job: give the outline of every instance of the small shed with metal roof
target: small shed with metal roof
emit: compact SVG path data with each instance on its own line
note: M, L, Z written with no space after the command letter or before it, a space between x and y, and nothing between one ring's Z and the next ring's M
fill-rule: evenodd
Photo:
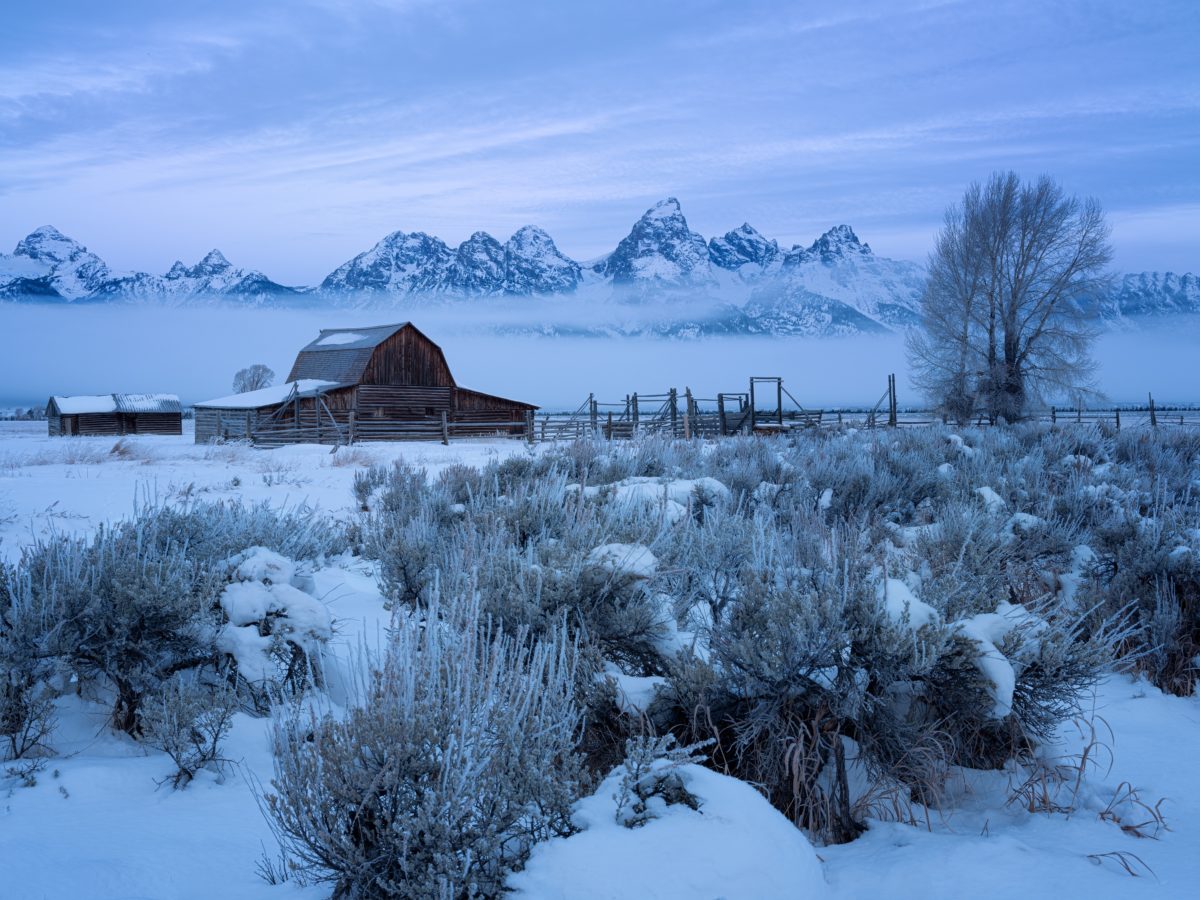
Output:
M262 444L302 442L336 443L360 440L447 437L450 431L459 434L515 434L527 432L534 405L463 388L456 383L441 348L409 322L378 326L325 329L299 352L284 385L196 404L196 442L203 443L218 439L250 439Z
M100 395L64 396L57 395L50 397L46 410L49 436L90 435L113 436L139 434L182 435L182 408L179 398L172 394L138 394L115 393Z

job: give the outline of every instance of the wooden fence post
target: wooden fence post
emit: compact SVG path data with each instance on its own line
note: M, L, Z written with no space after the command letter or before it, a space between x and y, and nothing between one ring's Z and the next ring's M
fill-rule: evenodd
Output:
M1050 410L1051 414L1051 423L1056 425L1056 409L1053 405Z
M533 410L526 410L525 417L525 428L527 441L531 444L534 444L536 438L534 430L534 414Z
M1158 428L1156 409L1152 394L1148 394L1149 407L1150 423L1152 428Z
M1120 410L1118 407L1115 411L1115 423L1116 431L1119 432L1121 428L1120 415Z
M678 437L678 405L677 390L672 387L669 391L670 419L671 435L672 438Z
M449 444L449 439L448 418L446 410L442 410L440 415L441 423L442 442L445 446Z
M631 409L633 434L637 434L639 423L639 411L638 396L636 392L631 395Z
M888 427L897 427L897 410L895 380L895 374L890 374L888 378L888 392L889 402Z
M724 398L723 394L718 393L717 402L721 436L725 436L727 433L726 415L724 403Z
M607 420L606 431L605 438L612 441L613 433L613 415L611 410L609 410Z
M1077 403L1077 411L1076 424L1082 424L1082 402L1080 399Z
M683 430L685 439L690 439L692 435L691 418L692 414L693 400L690 387L685 387L685 407L683 419Z
M589 415L591 432L594 437L598 426L598 413L597 402L594 397L594 394L589 394Z

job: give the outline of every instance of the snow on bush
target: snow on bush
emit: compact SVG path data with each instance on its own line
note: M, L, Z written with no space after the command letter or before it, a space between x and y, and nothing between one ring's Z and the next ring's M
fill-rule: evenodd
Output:
M508 874L521 866L536 842L571 832L570 805L578 795L581 775L575 749L580 717L574 698L576 656L571 642L561 628L544 642L530 642L523 632L508 636L481 618L477 601L440 603L435 597L422 615L399 615L384 658L374 662L363 692L346 711L317 716L302 704L275 720L276 773L265 802L289 858L311 877L334 884L335 896L418 898L498 895Z
M311 578L300 574L294 561L263 547L252 547L227 560L225 565L235 579L223 589L218 602L228 621L217 634L216 647L236 660L238 675L260 690L270 682L303 683L303 675L319 673L320 649L332 636L332 619L324 604L293 585L311 585Z
M748 784L696 765L685 765L676 771L682 789L697 800L698 810L685 803L666 804L640 827L631 830L617 821L616 806L625 772L623 766L609 775L592 795L576 804L573 820L580 833L537 845L524 870L509 877L507 884L520 898L570 897L574 900L609 900L632 895L645 900L690 900L697 897L721 897L730 900L759 900L770 897L822 898L829 894L818 858L810 842Z

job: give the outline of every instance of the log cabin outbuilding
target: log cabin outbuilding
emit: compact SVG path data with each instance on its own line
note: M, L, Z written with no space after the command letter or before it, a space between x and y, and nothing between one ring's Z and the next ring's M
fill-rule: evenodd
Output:
M197 444L220 439L249 439L261 444L305 442L342 443L365 440L446 439L449 435L526 434L536 406L461 387L456 382L441 348L409 322L371 327L326 329L300 351L283 385L195 404Z
M76 396L51 396L46 409L49 436L94 435L115 436L137 434L182 435L182 407L178 396L170 394L115 394Z

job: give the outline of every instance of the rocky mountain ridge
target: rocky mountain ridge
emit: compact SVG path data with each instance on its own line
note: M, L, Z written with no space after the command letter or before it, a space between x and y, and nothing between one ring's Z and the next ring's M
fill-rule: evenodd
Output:
M237 268L215 249L191 267L177 261L164 275L114 272L88 248L46 225L19 241L12 255L0 254L0 299L29 302L84 303L220 300L244 305L409 306L440 302L498 302L504 299L562 298L555 309L569 309L572 298L581 305L614 304L614 309L650 311L628 326L530 325L538 333L764 334L826 336L881 332L917 326L925 272L920 264L878 256L845 223L831 228L807 246L782 247L747 223L711 240L690 229L677 199L670 197L647 209L610 254L584 265L563 254L548 233L532 225L521 228L505 242L479 230L455 248L426 232L394 232L334 270L315 288L288 288L253 270ZM1200 315L1200 280L1193 274L1141 273L1120 277L1111 294L1095 302L1099 319L1117 326L1169 315Z

